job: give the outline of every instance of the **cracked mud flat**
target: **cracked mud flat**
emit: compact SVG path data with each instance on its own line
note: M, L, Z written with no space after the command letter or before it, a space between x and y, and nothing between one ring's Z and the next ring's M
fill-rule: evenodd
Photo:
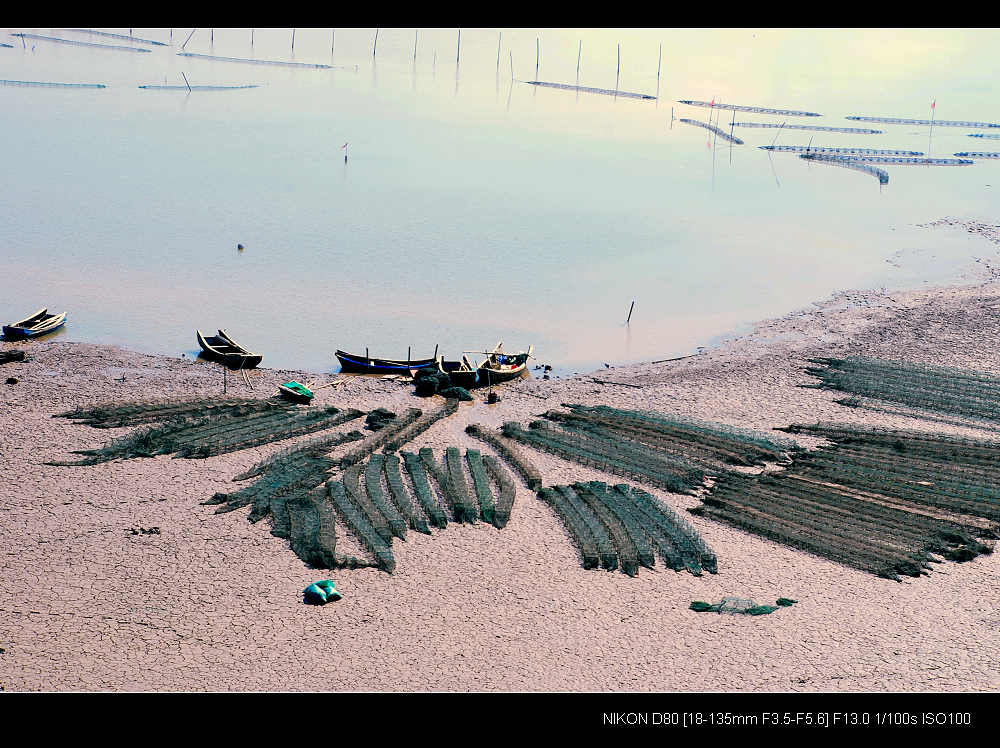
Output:
M428 537L415 532L393 545L397 571L391 575L370 568L329 572L307 568L265 522L250 525L245 510L219 515L200 503L218 491L234 490L231 478L290 442L199 460L158 457L73 468L41 464L103 443L128 429L96 430L50 416L73 407L107 401L222 394L216 366L88 344L36 341L2 346L26 350L29 360L2 365L0 401L0 684L7 691L467 691L985 691L1000 688L1000 628L996 605L1000 552L965 563L938 563L929 576L898 583L871 576L689 514L685 517L719 556L718 574L696 577L658 567L632 579L619 572L585 571L557 517L520 482L508 527L453 525ZM479 397L405 447L489 449L463 432L470 422L496 427L509 420L527 421L564 401L656 410L760 429L822 419L963 433L962 428L838 406L836 392L799 388L808 356L856 354L972 368L1000 375L1000 283L902 293L847 292L782 318L760 322L751 333L690 358L604 370L562 381L529 380L502 386L500 403L488 407ZM365 409L440 406L413 396L411 386L376 379L352 378L346 385L317 392L316 404ZM779 596L796 599L796 605L754 618L695 613L688 604L729 595L771 605ZM530 450L546 485L612 477ZM262 369L252 372L253 393L230 380L229 396L271 396L281 381L318 379L308 373ZM302 588L329 576L345 598L321 608L302 604ZM640 485L680 512L699 500ZM338 524L338 552L363 555L355 540Z

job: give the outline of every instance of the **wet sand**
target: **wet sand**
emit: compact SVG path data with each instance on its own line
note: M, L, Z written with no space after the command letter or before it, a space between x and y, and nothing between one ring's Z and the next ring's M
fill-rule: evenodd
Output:
M657 567L630 578L620 572L586 571L557 517L521 483L508 527L456 525L393 543L397 569L391 576L372 568L329 572L307 568L270 529L268 519L251 526L245 510L218 515L201 501L237 486L230 479L288 442L201 460L159 457L72 468L42 464L99 445L129 429L95 430L51 415L95 402L222 395L221 370L209 364L87 344L37 341L2 345L27 351L27 361L0 365L1 398L0 462L0 685L7 691L325 690L346 691L986 691L1000 688L1000 617L995 600L1000 573L1000 552L965 563L938 563L928 576L895 583L684 513L719 557L718 574L698 577ZM978 369L1000 375L1000 283L988 278L973 285L900 293L846 292L803 310L755 325L752 332L687 359L606 369L565 380L527 380L499 387L499 404L467 403L405 447L489 447L463 433L466 425L526 421L565 401L655 410L761 429L817 420L928 427L952 433L960 428L835 405L836 393L796 386L813 381L801 372L809 356L859 354ZM442 401L417 399L408 384L353 377L345 386L318 391L315 403L360 408L437 408ZM718 602L724 595L751 598L763 605L785 596L799 602L765 617L730 616L689 611L691 600ZM228 379L228 396L272 396L281 381L330 381L302 372L262 369L252 372L253 393L235 376ZM527 449L547 485L590 479L618 479ZM345 599L322 607L303 605L301 592L310 582L332 577ZM699 501L641 485L680 511ZM340 525L337 552L363 553Z

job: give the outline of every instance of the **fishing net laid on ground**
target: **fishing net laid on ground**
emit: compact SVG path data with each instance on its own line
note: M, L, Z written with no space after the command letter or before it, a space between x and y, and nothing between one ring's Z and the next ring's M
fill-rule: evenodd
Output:
M100 449L75 451L86 458L76 462L48 462L54 465L92 465L115 460L171 454L183 458L204 458L237 451L336 427L356 417L355 411L342 411L336 407L308 410L280 407L264 407L251 406L250 414L215 409L201 416L190 415L169 420L158 426L151 426L113 440Z
M4 351L0 352L0 364L22 361L25 359L25 355L24 351L16 350L11 351Z
M925 573L932 561L967 561L993 551L989 541L998 537L1000 512L1000 465L995 464L1000 443L947 437L929 433L838 425L792 425L787 431L825 437L834 444L795 456L791 466L784 471L758 475L724 474L692 512L864 571L895 580Z
M528 459L512 440L484 428L478 424L472 424L466 427L467 433L485 442L497 450L506 461L513 466L516 472L520 474L529 488L537 492L542 486L542 481L540 472Z
M584 569L603 567L608 570L619 568L629 576L637 576L640 565L652 569L655 565L655 556L659 554L668 567L677 571L686 570L699 577L703 571L717 572L717 558L692 527L669 508L644 491L622 484L611 487L602 482L593 481L543 488L538 493L538 497L552 508L563 524L581 555Z
M821 358L809 359L815 366L806 368L805 372L821 380L816 384L799 386L842 391L858 397L894 402L920 410L1000 425L1000 378L987 373L970 370L861 357ZM866 401L852 400L845 404L868 407Z

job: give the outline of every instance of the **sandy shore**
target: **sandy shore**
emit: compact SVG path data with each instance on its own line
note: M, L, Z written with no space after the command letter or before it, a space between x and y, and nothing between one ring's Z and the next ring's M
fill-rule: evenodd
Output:
M218 515L201 501L234 487L231 478L286 443L203 460L157 458L60 468L41 464L99 444L127 430L99 431L50 416L71 407L105 401L222 394L219 368L186 359L151 356L107 346L39 341L21 345L29 359L0 367L2 403L0 457L0 685L7 691L131 690L586 691L980 691L1000 688L1000 617L995 600L1000 574L1000 552L968 563L937 564L929 576L893 583L688 514L689 520L719 556L719 574L699 577L658 568L630 578L619 572L585 571L557 517L521 483L507 529L453 524L429 537L414 533L394 544L395 574L365 568L327 573L307 568L264 521L251 526L244 510ZM973 368L1000 375L1000 283L988 280L975 285L900 293L847 292L779 319L759 323L751 333L691 358L603 370L568 380L530 380L502 387L500 404L468 403L409 445L488 448L464 434L466 424L527 420L564 401L658 410L762 429L818 419L915 426L919 421L838 407L831 392L800 388L807 356L856 353ZM399 383L356 377L344 387L319 391L316 402L362 408L432 407ZM799 603L760 618L697 613L687 609L692 600L715 602L730 594L772 604L780 596ZM269 397L283 380L315 381L316 376L261 368L252 374L253 394L231 376L229 395ZM607 476L531 451L547 485ZM309 583L330 575L345 599L323 607L304 606L300 592ZM679 510L698 501L643 486ZM348 554L357 546L341 527L337 550ZM154 528L159 534L132 534L132 528Z

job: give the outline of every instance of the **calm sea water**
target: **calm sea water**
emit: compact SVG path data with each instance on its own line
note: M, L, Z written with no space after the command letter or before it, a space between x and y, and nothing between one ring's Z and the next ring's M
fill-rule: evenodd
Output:
M107 84L102 90L0 86L0 134L5 144L0 242L4 278L0 316L11 321L43 306L70 314L62 339L110 343L173 356L197 351L195 331L222 328L264 357L264 366L336 371L335 348L395 357L430 355L436 344L449 357L504 341L510 351L534 345L538 359L563 373L684 354L750 321L789 311L844 287L906 286L947 279L996 247L963 232L917 225L946 216L995 222L1000 161L961 167L885 166L891 182L758 149L769 144L908 149L940 157L967 150L1000 150L1000 142L967 137L975 129L868 124L846 121L848 115L913 117L938 119L1000 122L1000 102L991 92L1000 68L997 31L705 30L461 30L437 30L379 29L374 59L375 29L295 29L267 29L235 29L198 29L186 44L187 53L335 65L329 70L212 61L176 55L193 29L132 29L134 36L169 43L142 54L9 36L21 31L109 45L129 42L54 29L8 29L0 41L0 80ZM708 120L709 110L680 105L677 98L821 112L822 118L791 118L737 113L736 121L881 128L880 136L734 128L746 145L732 146L676 118ZM536 88L520 81L534 79L538 79L658 95L653 101ZM142 90L139 85L184 85L183 74L192 86L258 84L258 88L228 91ZM718 111L719 127L728 131L733 113Z

